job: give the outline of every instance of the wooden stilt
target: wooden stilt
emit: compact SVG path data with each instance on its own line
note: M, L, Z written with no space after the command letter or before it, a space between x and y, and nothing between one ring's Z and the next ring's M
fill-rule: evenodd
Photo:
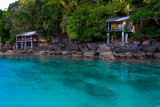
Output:
M128 43L128 33L126 33L125 36L125 43Z
M33 48L33 44L32 35L31 36L31 50Z
M122 39L121 44L124 45L124 32L122 32Z

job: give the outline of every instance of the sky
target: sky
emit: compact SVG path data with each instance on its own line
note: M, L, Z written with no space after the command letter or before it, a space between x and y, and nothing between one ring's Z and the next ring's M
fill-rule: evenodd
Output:
M5 10L3 9L8 8L9 4L14 2L18 0L0 0L0 9Z

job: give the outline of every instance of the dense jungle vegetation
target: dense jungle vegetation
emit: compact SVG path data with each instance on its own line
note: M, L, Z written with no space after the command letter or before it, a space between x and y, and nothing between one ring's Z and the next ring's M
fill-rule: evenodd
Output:
M40 35L40 36L45 38L45 39L49 40L53 37L63 38L64 35L68 35L70 39L82 41L86 42L91 41L94 39L103 39L107 37L105 29L106 25L105 21L111 17L120 17L129 15L131 16L130 20L133 21L136 26L136 32L134 33L135 37L160 38L160 0L19 0L10 4L6 10L0 10L0 36L3 42L7 41L11 42L15 41L15 35L19 33L30 31L37 31Z

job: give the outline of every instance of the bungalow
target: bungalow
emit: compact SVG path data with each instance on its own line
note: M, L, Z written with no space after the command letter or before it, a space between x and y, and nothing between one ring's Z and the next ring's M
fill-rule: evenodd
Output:
M26 47L30 47L32 49L34 47L39 46L39 44L41 41L41 39L36 32L37 31L30 31L32 32L27 32L19 34L16 35L16 49L20 49L18 48L22 49L26 49Z
M107 44L111 43L110 42L110 33L108 33L114 31L118 31L122 32L122 37L121 44L124 45L124 43L128 43L128 34L131 32L135 32L135 27L131 21L128 21L130 17L131 16L127 16L125 17L118 17L109 19L106 21L107 25L107 32L108 30L107 37Z

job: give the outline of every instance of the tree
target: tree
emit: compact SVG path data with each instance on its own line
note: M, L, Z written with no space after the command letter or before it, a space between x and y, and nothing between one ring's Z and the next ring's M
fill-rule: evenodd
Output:
M147 36L148 37L152 38L152 37L160 37L160 35L158 36L159 32L159 30L158 30L160 27L160 0L151 0L147 2L146 1L145 5L137 10L131 15L131 19L130 20L134 21L136 25L139 30L137 32L141 33Z
M60 36L61 32L61 29L60 24L62 20L62 8L61 4L62 6L61 2L56 2L51 0L49 1L45 4L44 5L42 9L39 13L38 15L38 19L36 25L37 32L43 37L47 39L48 43L49 42L51 41L51 37L55 36L59 37L57 36Z
M10 36L9 31L9 29L6 29L6 24L5 15L5 11L0 10L0 36L2 43L4 43L9 40Z
M74 13L72 17L71 15L68 19L68 23L67 30L68 34L71 39L76 39L82 41L86 41L84 42L90 41L94 38L106 38L106 34L105 29L104 31L106 25L105 22L108 17L112 16L116 16L116 11L120 10L122 5L118 2L113 2L115 3L101 3L90 5L85 5L77 7L77 8Z

